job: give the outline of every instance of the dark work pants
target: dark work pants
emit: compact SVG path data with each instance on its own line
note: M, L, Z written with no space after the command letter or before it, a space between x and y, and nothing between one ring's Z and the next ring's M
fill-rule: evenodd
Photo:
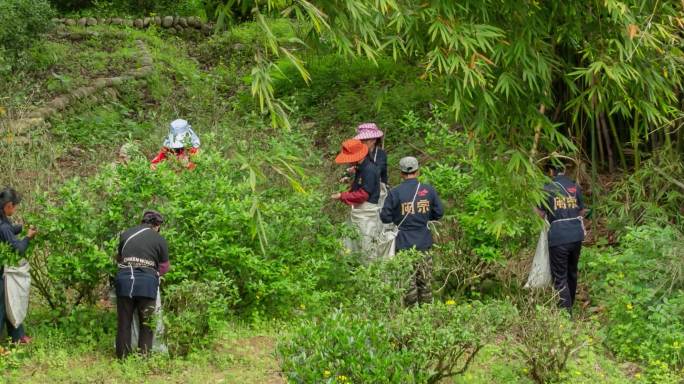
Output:
M551 272L555 288L560 297L559 306L570 311L574 303L577 288L578 272L578 263L581 250L582 242L576 242L549 247L549 253Z
M117 312L118 322L116 342L116 353L118 358L124 358L133 351L131 340L131 326L133 318L133 313L136 308L138 310L140 327L139 338L139 347L142 353L146 354L151 350L154 336L153 331L150 325L155 308L156 300L154 299L136 297L132 298L119 296L117 299Z
M2 334L6 325L8 336L11 338L12 342L18 342L25 334L23 324L20 324L16 329L6 317L5 298L5 288L3 273L2 268L0 268L0 334Z
M404 302L405 306L412 306L416 304L426 304L432 302L432 275L433 263L431 255L425 253L425 256L421 259L416 261L414 268L414 272L411 278L408 290L404 298Z

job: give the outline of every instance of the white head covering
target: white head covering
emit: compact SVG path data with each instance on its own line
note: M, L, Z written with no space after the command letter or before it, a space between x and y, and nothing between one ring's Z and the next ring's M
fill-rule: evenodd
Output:
M163 146L174 149L184 148L188 143L196 148L200 146L200 140L187 121L182 119L177 119L170 123L170 131L167 138L165 140Z

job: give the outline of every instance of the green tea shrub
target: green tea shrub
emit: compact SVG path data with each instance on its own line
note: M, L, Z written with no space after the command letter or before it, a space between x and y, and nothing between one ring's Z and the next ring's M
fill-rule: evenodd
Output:
M528 366L527 371L531 379L540 384L557 382L564 377L568 362L581 348L585 346L582 337L582 324L570 321L568 314L561 309L549 306L549 304L537 304L536 300L529 298L524 304L517 321L512 328L517 342L514 352Z
M194 350L209 346L218 332L230 318L231 310L239 300L239 295L236 287L227 277L222 280L218 280L198 282L189 280L171 286L163 291L163 319L165 327L165 335L164 340L167 344L170 354L183 356Z
M387 323L379 321L368 321L365 317L338 310L322 319L305 321L294 330L292 339L279 345L279 353L282 357L281 369L293 383L358 383L362 382L385 383L416 383L416 378L410 367L413 354L407 350L399 350Z
M417 132L419 136L424 137L424 155L428 160L422 169L422 178L436 189L447 208L444 217L434 231L439 246L435 248L435 280L444 286L444 291L457 296L468 292L476 294L482 281L493 277L501 270L500 266L537 237L532 234L537 219L532 210L544 181L539 170L506 170L509 165L502 156L493 159L488 157L489 150L484 144L480 146L461 126L447 124L448 120L440 109L434 109L432 117L426 119L410 112L405 114L401 120L402 131Z
M410 284L410 279L415 270L415 263L425 256L420 252L413 250L399 252L390 260L372 263L365 267L358 268L354 271L349 284L348 293L344 296L349 298L348 306L359 312L365 312L367 317L383 319L393 318L404 310L402 304ZM371 307L373 311L366 311Z
M443 379L464 373L480 350L507 321L513 312L512 306L496 302L485 304L475 302L458 306L451 303L438 303L405 310L393 318L369 316L365 314L351 314L344 310L337 310L322 319L305 321L295 329L291 338L279 346L283 371L294 383L342 383L347 382L362 383L436 383ZM369 307L367 313L375 310Z
M473 360L484 346L492 341L499 332L507 328L516 313L514 307L507 303L495 301L484 303L475 301L458 305L452 300L444 302L438 301L431 305L425 305L405 311L392 322L393 332L400 349L412 352L411 369L416 375L416 382L438 383L447 378L465 374Z
M47 0L3 0L0 4L0 46L0 76L4 76L22 60L26 59L24 54L26 49L30 48L31 46L43 32L47 31L51 24L50 20L54 15L54 11Z
M684 272L682 264L684 236L673 227L661 227L653 225L631 228L621 237L619 249L612 250L586 250L579 269L587 271L587 278L596 282L590 286L590 294L597 305L605 308L606 338L605 343L618 357L644 363L655 376L684 368L684 324L681 320L684 313Z
M137 224L144 209L157 209L167 217L161 232L169 242L172 269L165 277L164 287L171 287L188 281L205 282L228 281L237 289L240 300L231 300L230 308L236 315L254 319L288 316L304 305L313 309L321 307L338 295L339 288L349 274L350 265L341 251L340 232L319 209L325 196L307 191L315 184L302 184L300 193L293 191L284 177L269 173L258 175L239 158L228 159L206 150L193 160L198 166L192 171L185 170L183 165L173 160L165 162L154 172L145 159L137 159L127 166L113 165L101 168L96 177L68 182L57 195L44 195L39 203L44 209L32 219L42 230L31 257L37 289L56 310L67 312L79 302L94 302L108 275L114 272L113 259L120 231Z

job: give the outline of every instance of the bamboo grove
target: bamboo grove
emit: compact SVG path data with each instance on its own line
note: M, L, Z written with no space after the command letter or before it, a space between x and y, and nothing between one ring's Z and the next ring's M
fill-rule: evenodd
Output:
M448 92L454 120L493 151L507 154L509 171L519 171L549 153L565 153L580 161L589 160L594 171L639 168L645 155L656 149L666 148L681 152L684 148L682 97L684 1L642 0L570 0L566 1L452 0L413 1L397 0L229 0L215 3L209 9L216 14L220 25L251 17L261 24L265 36L252 73L252 91L263 111L269 111L274 124L288 126L286 105L274 96L272 77L278 60L288 60L296 66L304 79L308 79L305 60L297 54L302 46L315 49L334 49L347 56L364 56L373 60L384 54L422 67L424 79ZM266 17L296 17L302 26L302 40L280 40L270 31Z

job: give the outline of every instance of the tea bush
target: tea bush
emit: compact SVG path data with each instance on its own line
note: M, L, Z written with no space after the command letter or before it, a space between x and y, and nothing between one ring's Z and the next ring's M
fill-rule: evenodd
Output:
M147 208L157 209L168 218L161 232L169 242L172 268L165 278L165 285L170 287L190 280L199 282L228 281L238 290L240 301L230 300L232 309L239 315L255 318L262 316L287 316L303 303L313 308L325 305L326 301L337 295L338 285L348 273L346 257L340 251L339 231L318 209L324 197L312 192L294 192L284 181L280 185L270 178L259 181L236 159L226 159L207 151L197 158L197 167L193 172L184 171L182 166L171 160L152 172L146 160L139 159L128 165L104 167L95 178L77 179L66 184L56 196L44 195L40 204L46 208L37 216L31 218L43 231L31 258L38 290L52 306L65 312L80 302L93 302L108 273L113 273L111 255L115 252L118 232L139 222L141 213Z
M539 171L507 169L509 165L503 158L491 159L487 157L490 150L484 143L476 143L463 128L457 125L450 125L440 109L434 109L432 117L422 118L413 113L405 113L400 124L405 132L416 132L418 136L423 137L425 151L422 156L431 160L422 169L422 176L424 180L434 186L447 208L444 217L435 232L440 244L435 251L435 280L444 286L444 292L459 295L465 293L479 294L479 285L486 279L494 277L502 270L502 266L535 238L532 234L536 225L536 218L532 211L535 200L541 196L538 192L545 181Z
M222 329L230 318L231 310L239 300L238 290L228 278L218 280L201 282L193 281L185 281L171 286L164 291L163 298L163 319L165 327L165 341L172 355L185 355L194 350L210 345L218 331Z
M572 322L563 310L548 305L539 304L533 295L525 300L518 320L513 328L515 336L518 342L515 352L528 366L527 373L538 384L557 382L563 377L569 361L585 345L582 337L582 325ZM556 301L554 297L550 302Z
M24 52L36 41L40 34L46 31L51 25L50 20L54 15L54 11L47 0L3 0L0 4L0 46L0 78L3 78L24 56Z
M443 379L464 373L472 360L480 350L507 321L514 312L512 306L495 302L484 304L475 302L458 306L437 302L433 304L405 310L393 317L376 318L370 315L340 309L318 320L307 320L295 329L291 338L279 346L283 371L292 382L303 383L322 382L331 383L358 382L389 383L436 383ZM367 308L367 312L372 312L375 308Z
M591 299L606 309L606 345L621 358L643 362L655 374L665 374L670 371L679 371L684 365L684 325L680 320L684 311L684 274L682 269L683 235L672 227L643 226L629 229L621 239L620 247L612 251L587 250L581 263L589 272L587 278L596 282L590 286Z

